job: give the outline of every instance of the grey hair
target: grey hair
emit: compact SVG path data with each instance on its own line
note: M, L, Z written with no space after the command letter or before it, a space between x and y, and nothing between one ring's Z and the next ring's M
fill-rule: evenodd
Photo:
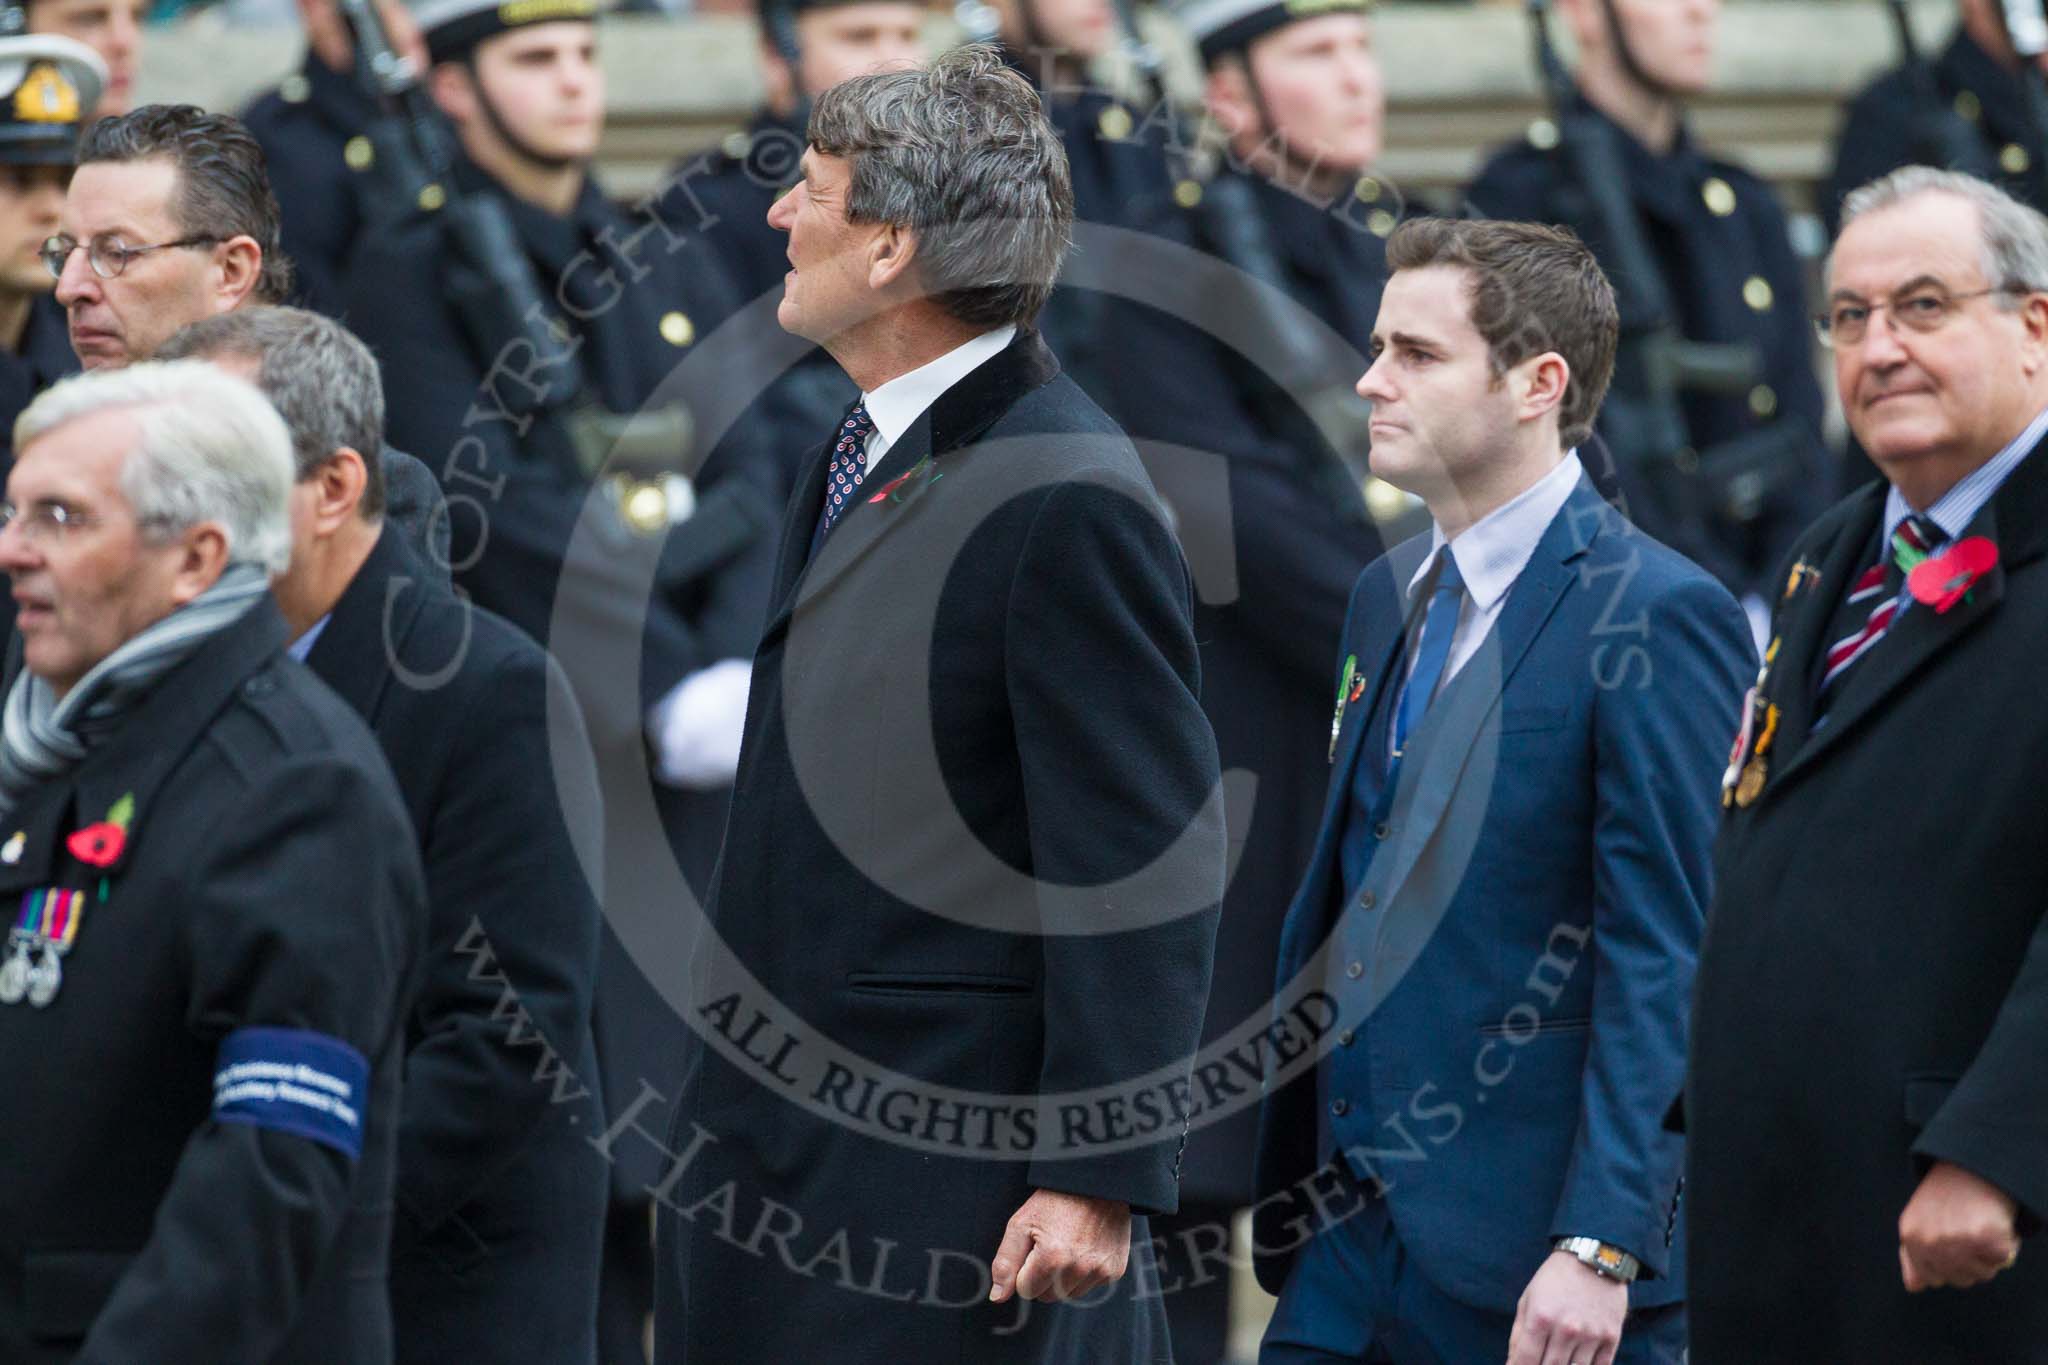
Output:
M2048 217L1986 181L1964 173L1916 165L1902 168L1852 190L1844 199L1841 219L1843 228L1864 215L1891 208L1919 195L1938 193L1962 199L1977 208L1982 269L1987 286L2029 292L2048 291ZM2003 309L2017 308L2018 300L2004 294L1995 301ZM1832 251L1823 277L1831 281Z
M336 321L307 310L282 305L235 309L188 325L157 350L157 359L245 357L257 365L256 384L283 418L291 434L297 480L308 480L343 446L362 455L367 479L356 511L363 520L373 520L385 512L386 492L380 455L385 424L385 405L377 363L366 345Z
M274 575L288 567L292 548L288 501L293 481L290 437L282 419L254 386L202 361L182 360L91 371L62 380L38 396L17 419L13 435L17 452L68 422L107 412L130 410L139 428L138 441L122 465L118 483L140 525L155 537L168 538L204 522L216 523L226 534L230 563L255 563Z
M1063 145L1048 122L1038 92L987 43L958 48L921 69L875 73L851 79L818 96L809 121L808 141L819 153L851 159L851 183L845 212L849 221L901 225L916 232L920 279L935 303L959 321L977 325L1030 324L1046 301L1070 241L1074 210L1071 177Z

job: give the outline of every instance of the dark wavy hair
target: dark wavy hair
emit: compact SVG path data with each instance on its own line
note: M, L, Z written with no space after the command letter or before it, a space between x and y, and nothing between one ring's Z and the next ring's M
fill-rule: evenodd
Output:
M79 166L95 162L130 163L161 157L175 164L179 185L171 207L182 235L212 234L225 239L246 234L261 247L261 270L252 295L258 303L279 304L289 299L293 270L281 247L280 215L260 146L238 119L187 105L154 104L95 122L83 135L78 154Z
M1564 358L1570 375L1559 411L1560 440L1568 448L1584 442L1590 433L1613 371L1619 326L1613 289L1591 252L1570 229L1525 222L1420 217L1404 223L1387 239L1386 256L1389 272L1441 265L1464 269L1470 276L1470 318L1489 347L1489 363L1496 377L1534 355L1553 350Z

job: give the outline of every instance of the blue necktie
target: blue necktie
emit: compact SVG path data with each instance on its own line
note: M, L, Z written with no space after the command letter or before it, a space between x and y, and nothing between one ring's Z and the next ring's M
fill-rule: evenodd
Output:
M866 471L866 444L875 427L862 402L855 405L840 427L828 470L824 498L819 522L812 541L813 554L836 523L852 507Z
M1443 677L1458 620L1464 588L1454 556L1447 544L1440 553L1436 580L1417 647L1416 663L1395 713L1393 748L1397 763L1411 734L1420 723Z

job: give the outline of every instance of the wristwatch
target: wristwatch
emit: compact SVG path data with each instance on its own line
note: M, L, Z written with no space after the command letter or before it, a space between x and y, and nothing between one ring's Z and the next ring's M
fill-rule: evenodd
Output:
M1602 1276L1626 1284L1633 1282L1638 1276L1641 1266L1637 1257L1616 1246L1591 1237L1576 1236L1556 1239L1553 1248L1571 1255Z

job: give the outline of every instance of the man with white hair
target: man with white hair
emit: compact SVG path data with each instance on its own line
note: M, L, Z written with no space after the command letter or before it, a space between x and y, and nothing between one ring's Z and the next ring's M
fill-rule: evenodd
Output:
M8 682L0 740L0 888L10 922L0 972L0 1143L10 1155L0 1176L0 1359L30 1365L79 1360L384 1365L393 1350L385 1288L403 1014L424 927L424 885L410 825L374 740L347 706L283 653L284 626L267 588L290 558L291 443L281 420L250 386L204 364L143 364L61 382L23 412L0 527L0 566L13 580L25 666Z

